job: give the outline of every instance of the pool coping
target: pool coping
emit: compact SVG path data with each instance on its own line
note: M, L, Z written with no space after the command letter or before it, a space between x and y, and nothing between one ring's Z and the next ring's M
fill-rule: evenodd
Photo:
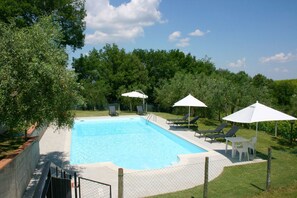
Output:
M176 134L169 130L158 122L154 122L150 120L148 121L160 127L170 133L184 140L205 150L207 152L188 154L181 154L177 155L179 161L169 166L160 168L150 169L130 169L118 166L111 161L101 162L92 163L86 164L71 164L68 166L77 167L107 167L111 169L111 170L118 171L119 167L124 169L126 173L131 173L141 171L157 170L174 166L187 165L190 160L199 157L208 156L213 154L217 152L201 144L195 142L178 134ZM71 139L71 133L67 133L67 134L66 138L70 141L66 141L67 143L64 148L67 153L69 153L70 154L66 156L66 160L70 162ZM78 117L74 119L77 120L89 120L108 119L115 119L119 117L101 116L99 117ZM143 117L144 120L146 116L130 115L127 116L120 116L123 117L128 118Z

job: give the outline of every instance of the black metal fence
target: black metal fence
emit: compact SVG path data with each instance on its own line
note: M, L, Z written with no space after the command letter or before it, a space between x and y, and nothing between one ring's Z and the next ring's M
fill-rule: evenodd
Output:
M33 198L69 198L73 197L78 198L90 198L94 197L107 198L111 198L112 196L111 185L92 180L80 177L77 177L76 172L71 173L65 170L64 170L50 162L47 162L44 166L42 173L33 196Z

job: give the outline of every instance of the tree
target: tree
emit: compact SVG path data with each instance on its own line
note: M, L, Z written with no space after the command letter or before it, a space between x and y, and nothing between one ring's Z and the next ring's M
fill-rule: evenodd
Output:
M86 90L84 95L89 106L94 106L94 102L95 98L91 97L91 95L87 93L89 90L92 95L96 95L101 98L103 93L106 100L101 100L97 99L96 102L100 102L95 105L102 105L101 101L102 102L114 102L120 99L122 100L121 93L128 91L139 89L146 91L146 86L148 79L148 74L144 64L143 64L135 54L131 53L126 53L124 49L119 49L117 45L113 44L114 45L107 44L102 49L98 51L95 49L91 50L87 55L81 56L77 59L73 59L73 67L77 73L79 78L79 82L83 82L83 85Z
M85 99L86 104L88 105L87 109L91 109L96 110L96 108L97 106L101 106L107 104L107 101L106 96L110 89L109 88L104 81L94 81L90 82L86 81L81 81L82 85L84 88L82 92Z
M49 18L41 20L32 26L24 28L18 28L13 24L8 25L0 22L0 76L1 80L0 85L0 116L1 124L12 130L21 131L25 131L33 124L40 124L54 122L59 127L72 125L74 115L70 110L82 100L78 93L80 87L76 82L74 73L66 69L67 61L67 55L64 49L59 44L63 36L59 31L59 27L51 22Z
M49 0L20 0L0 0L0 21L7 23L15 22L17 27L25 27L30 26L34 24L39 21L42 16L52 16L53 21L57 22L60 26L63 33L63 39L60 41L62 45L67 45L71 46L73 50L80 48L84 46L84 37L85 23L83 20L86 15L85 6L84 8L85 0L61 0L57 1Z
M294 95L294 91L295 87L292 83L285 81L279 81L275 83L274 88L274 95L277 100L277 104L283 106L290 106L290 98Z

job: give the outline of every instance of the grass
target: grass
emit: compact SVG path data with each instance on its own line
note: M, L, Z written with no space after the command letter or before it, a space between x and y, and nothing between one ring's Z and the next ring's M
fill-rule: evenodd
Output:
M78 117L85 117L100 116L109 116L109 112L107 111L91 111L75 110L77 111L73 111L75 112L75 116ZM136 112L123 111L119 112L118 110L117 113L118 111L120 116L121 115L136 115Z

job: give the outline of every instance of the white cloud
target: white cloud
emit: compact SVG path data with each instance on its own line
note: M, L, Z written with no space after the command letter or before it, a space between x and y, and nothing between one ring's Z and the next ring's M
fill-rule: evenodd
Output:
M168 38L168 40L172 42L172 41L176 41L177 39L181 37L181 32L180 31L176 31L172 33L171 33Z
M185 47L191 45L189 44L190 38L182 38L184 39L180 39L177 43L176 46L181 47Z
M111 42L124 41L131 41L136 38L143 35L145 27L154 25L156 22L162 23L161 18L161 13L158 9L161 0L132 0L117 7L111 6L109 0L86 0L86 5L87 15L85 19L86 25L89 29L93 30L93 33L86 35L86 43L91 44Z
M273 70L277 73L288 73L289 72L288 69L284 68L274 68Z
M204 32L198 29L197 29L193 32L189 33L190 36L196 36L201 37L199 36L204 36L205 34L211 32L209 30L206 32Z
M234 62L229 63L228 66L234 68L239 68L247 66L246 65L246 59L244 58L240 59L239 59Z
M264 57L260 58L260 62L262 63L279 62L288 62L296 59L297 56L292 54L293 53L288 53L286 54L282 52L280 53L279 53L269 57Z

